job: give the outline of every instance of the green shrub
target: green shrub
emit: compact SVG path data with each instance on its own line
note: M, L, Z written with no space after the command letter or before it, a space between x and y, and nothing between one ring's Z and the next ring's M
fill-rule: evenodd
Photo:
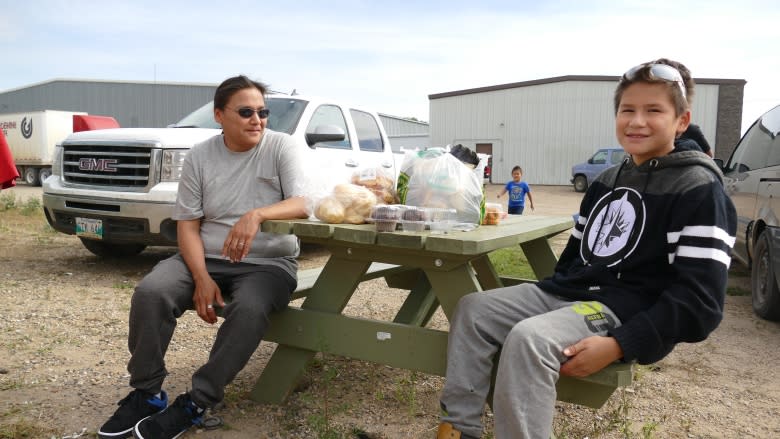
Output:
M42 204L40 198L28 198L21 206L20 212L22 215L29 216L42 213Z
M16 206L16 199L13 194L9 192L0 193L0 211L6 211L14 209Z

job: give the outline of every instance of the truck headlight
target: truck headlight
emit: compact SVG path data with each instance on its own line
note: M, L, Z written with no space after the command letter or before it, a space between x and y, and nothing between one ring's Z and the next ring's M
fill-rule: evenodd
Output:
M62 176L62 166L61 168L62 161L63 149L61 145L56 145L54 149L53 155L52 168L52 175Z
M163 161L161 179L164 182L178 182L180 179L184 160L188 151L186 150L165 150L163 153Z

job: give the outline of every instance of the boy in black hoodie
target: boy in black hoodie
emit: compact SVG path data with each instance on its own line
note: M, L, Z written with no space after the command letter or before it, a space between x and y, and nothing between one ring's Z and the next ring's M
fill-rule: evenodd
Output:
M722 185L722 174L707 155L697 151L675 151L674 140L690 123L690 102L694 85L687 68L671 60L661 59L634 67L624 74L615 92L616 136L629 157L620 165L603 172L589 188L582 201L578 221L552 276L542 281L467 295L458 302L451 324L448 349L447 380L440 401L444 413L437 438L479 438L482 432L481 415L489 388L494 355L501 348L493 403L496 439L550 438L556 397L555 384L560 375L588 376L615 361L652 363L665 357L677 343L703 341L720 323L736 223L736 212Z

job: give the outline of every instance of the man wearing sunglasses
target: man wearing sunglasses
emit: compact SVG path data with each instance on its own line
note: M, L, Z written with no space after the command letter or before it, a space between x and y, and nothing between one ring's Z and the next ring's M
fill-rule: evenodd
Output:
M224 388L246 364L262 340L271 312L285 308L296 285L298 241L294 236L261 233L259 229L264 220L302 218L307 217L301 182L303 171L297 147L289 135L265 129L269 112L265 105L266 86L242 76L226 79L217 89L214 98L214 118L223 127L223 133L194 146L185 158L173 217L177 222L179 253L158 264L137 286L131 301L128 344L131 355L128 366L132 391L118 403L119 408L97 433L101 439L113 439L133 436L139 439L173 439L201 421L204 411L224 399ZM162 386L167 373L164 358L179 317L188 309L195 309L202 320L210 324L217 323L217 307L225 319L219 328L207 362L193 374L188 392L179 395L170 406ZM227 305L222 295L232 297Z

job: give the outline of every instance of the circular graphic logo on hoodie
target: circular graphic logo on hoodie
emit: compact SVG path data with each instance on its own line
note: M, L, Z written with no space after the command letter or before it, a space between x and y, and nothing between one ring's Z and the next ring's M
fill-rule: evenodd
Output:
M635 250L644 229L645 217L645 208L641 195L635 190L628 188L617 188L602 197L595 205L583 232L583 237L581 247L581 255L585 261L602 263L612 267L627 257Z

